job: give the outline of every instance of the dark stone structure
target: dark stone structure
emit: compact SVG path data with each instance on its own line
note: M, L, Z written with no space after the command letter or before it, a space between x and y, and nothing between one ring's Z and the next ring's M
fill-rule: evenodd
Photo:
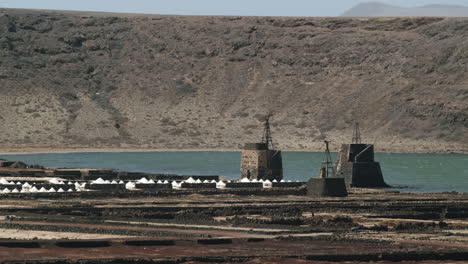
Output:
M101 178L105 180L111 180L118 179L118 171L112 170L89 170L88 175L85 175L84 178L86 180L96 180L99 178Z
M79 180L83 179L82 172L79 170L56 170L54 171L53 172L53 177L60 178L68 180Z
M45 177L46 175L45 171L41 170L21 170L23 171L18 171L11 175L13 177Z
M275 188L298 188L306 185L308 183L306 182L272 182L272 187Z
M263 138L261 143L250 143L246 144L242 152L241 165L241 178L246 178L251 180L255 179L260 180L260 179L273 181L274 179L279 181L283 179L283 175L282 156L281 151L274 149L270 129L270 122L269 124L270 115L266 118Z
M308 196L317 197L346 197L348 194L344 178L332 178L335 173L332 158L330 152L329 145L330 141L325 141L326 148L325 151L324 159L322 162L322 166L320 169L320 173L318 178L313 178L308 181L307 186L307 192Z
M185 182L181 184L181 188L186 189L216 189L216 183L189 183Z
M308 181L307 186L307 195L313 197L344 197L349 196L346 187L345 182L343 178L313 178Z
M379 188L388 187L384 180L380 165L379 163L374 161L374 145L368 144L343 144L339 153L337 162L335 167L336 171L334 178L343 178L347 186L351 187L366 188Z
M93 190L97 190L114 191L124 191L126 190L125 185L121 184L91 184L87 186L88 189Z
M134 186L138 189L172 189L172 185L170 183L168 184L142 184L138 183Z
M259 189L263 188L263 183L248 183L234 182L226 183L226 188L261 188Z
M260 179L273 181L274 180L282 180L283 178L282 156L281 151L268 149L267 145L262 143L253 143L249 144L245 144L245 148L242 152L241 169L241 178L247 178L251 180L255 179L260 180Z
M0 167L5 168L11 167L15 162L16 164L16 161L10 161L4 160L0 160Z

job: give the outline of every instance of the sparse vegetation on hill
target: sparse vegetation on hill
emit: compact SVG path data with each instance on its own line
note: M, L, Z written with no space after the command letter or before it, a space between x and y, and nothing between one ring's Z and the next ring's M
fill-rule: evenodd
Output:
M261 137L260 118L269 112L273 113L273 137L281 149L314 149L321 145L321 131L335 143L350 142L352 122L357 118L361 123L365 140L378 145L378 150L397 151L468 151L468 90L467 83L468 47L468 19L418 18L366 19L331 18L215 17L187 17L39 11L0 9L0 119L3 125L0 137L3 147L39 146L57 148L78 147L205 148L238 148L248 141L258 141Z

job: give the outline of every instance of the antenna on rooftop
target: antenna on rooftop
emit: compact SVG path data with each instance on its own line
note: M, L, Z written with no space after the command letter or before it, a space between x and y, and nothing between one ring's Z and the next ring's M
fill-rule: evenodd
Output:
M268 114L265 121L263 138L262 139L262 143L266 144L268 149L274 149L273 143L271 135L270 124L270 119L272 115L270 114Z
M361 139L359 123L357 122L355 122L353 130L352 144L361 144Z
M330 141L325 140L324 142L326 147L323 161L322 162L322 166L320 170L320 177L323 178L329 178L329 177L334 175L335 173L333 162L330 151L329 147Z

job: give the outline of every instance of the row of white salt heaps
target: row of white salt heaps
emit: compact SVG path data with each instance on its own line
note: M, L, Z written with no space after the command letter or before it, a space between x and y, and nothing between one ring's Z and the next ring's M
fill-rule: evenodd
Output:
M4 178L0 178L0 185L15 185L19 187L17 188L12 187L8 188L0 189L0 193L42 193L69 192L80 191L85 188L86 183L81 184L77 182L76 183L70 182L66 183L69 185L74 185L68 187L58 188L58 190L54 188L47 189L43 187L39 189L28 182L23 183L19 182L15 183L13 181L9 182ZM65 185L67 184L54 178L50 180L49 179L49 183L56 185Z
M181 187L184 182L187 183L195 184L210 183L215 183L217 188L221 189L226 187L226 183L220 180L221 181L211 180L213 181L206 180L202 181L199 179L196 180L191 177L190 178L181 182L173 181L171 184L174 189L176 189L181 188ZM166 184L170 183L167 180L163 182L161 181L156 182L156 183L152 180L148 180L145 178L143 178L135 182L128 182L126 185L126 189L135 189L136 187L136 183L141 184ZM275 180L272 181L268 180L257 180L255 179L251 181L245 178L240 181L242 183L261 183L263 184L263 188L272 188L272 183L276 183L279 181ZM282 180L279 182L290 182L292 181L288 181ZM104 183L106 182L101 179L100 183ZM227 181L228 184L232 181ZM124 182L119 182L122 183Z
M136 189L136 184L171 184L174 189L182 188L181 187L183 183L186 183L198 184L205 183L215 183L217 186L217 188L223 188L227 185L225 183L221 181L217 182L216 180L208 181L209 180L202 181L199 179L195 180L191 177L188 179L180 182L174 181L170 182L166 180L164 181L159 180L156 182L153 180L149 180L145 178L143 178L135 182L130 182L126 183L126 189L130 189L131 190ZM123 181L119 183L123 184Z
M98 178L98 179L91 182L91 184L126 184L122 181L118 182L114 180L113 181L105 180L101 179L103 178Z
M43 187L41 189L37 189L34 185L32 188L22 188L20 192L17 188L15 188L12 190L8 189L10 188L3 188L5 189L1 190L1 193L54 193L58 192L61 193L66 191L62 188L60 188L57 190L54 188L53 187L48 190L47 189ZM74 190L69 188L67 192L74 192ZM78 188L77 191L79 191Z
M206 180L202 181L199 179L196 180L191 177L184 181L180 182L174 181L171 183L167 180L163 181L160 180L156 182L152 179L150 180L143 178L135 182L130 182L118 181L120 182L114 181L104 180L100 178L91 182L91 184L125 184L126 189L135 189L137 184L171 184L174 189L180 188L184 182L194 184L211 183L215 183L217 188L221 189L226 187L226 183L222 181L210 180L212 181ZM16 187L12 190L6 188L0 192L7 193L19 193L17 192L25 193L32 192L30 193L41 192L65 192L63 188L56 190L53 188L47 190L44 188L38 189L27 182L22 184L22 188L20 192ZM74 185L77 191L81 191L85 189L87 183L71 182L66 183L57 179L53 178L49 182L56 185ZM263 188L272 188L272 183L279 182L276 180L271 181L262 179L260 180L250 180L245 178L240 181L242 183L263 183ZM3 178L0 179L0 184L5 185L21 185L21 182L13 183L15 182L9 182ZM68 192L72 192L74 190L69 188ZM286 182L285 180L281 180L281 182ZM227 181L228 184L232 181Z

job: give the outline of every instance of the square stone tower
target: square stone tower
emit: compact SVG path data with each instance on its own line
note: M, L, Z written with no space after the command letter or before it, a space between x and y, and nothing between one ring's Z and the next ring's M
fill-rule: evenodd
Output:
M260 179L267 180L278 180L278 181L283 179L282 156L281 151L268 149L267 145L263 143L247 143L242 152L241 166L241 170L242 178L247 178L251 180L255 179L260 180Z
M241 165L241 178L247 178L251 180L255 179L260 180L260 179L267 180L282 180L283 178L282 156L281 151L273 149L273 144L271 136L269 119L271 118L267 116L266 120L263 138L261 143L250 143L246 144L242 152Z
M333 178L335 172L334 171L333 163L329 148L329 141L325 141L326 146L324 159L321 166L320 171L319 177L310 179L307 184L307 192L308 196L315 197L344 197L348 196L348 194L344 178Z
M343 144L339 153L337 162L335 168L336 173L335 173L334 177L339 178L344 178L347 186L349 187L368 188L381 188L388 187L384 180L380 164L374 160L374 144L362 144L360 134L359 124L357 122L354 127L352 144Z
M380 164L374 160L374 145L370 144L343 144L339 153L336 165L336 172L335 177L344 178L348 187L371 188L379 188L388 187L384 180Z

